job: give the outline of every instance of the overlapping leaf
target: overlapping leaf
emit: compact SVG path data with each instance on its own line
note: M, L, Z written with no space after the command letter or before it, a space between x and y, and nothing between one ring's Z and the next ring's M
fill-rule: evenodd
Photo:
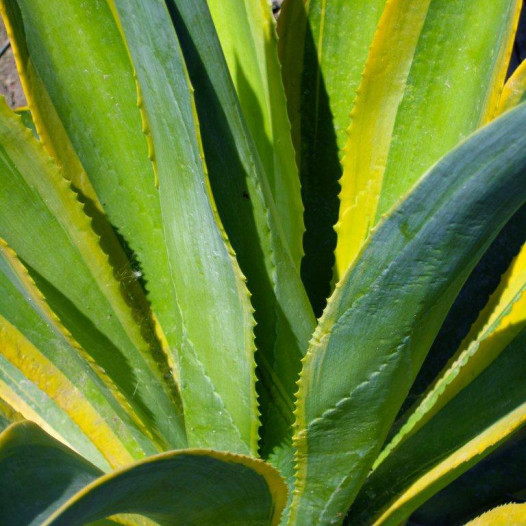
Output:
M0 481L0 523L15 526L40 526L48 516L82 488L102 475L102 471L73 451L44 432L33 422L23 422L11 426L0 435L0 466L2 474Z
M110 8L104 1L87 5L80 1L57 2L56 8L47 2L21 0L18 4L24 26L17 34L23 34L30 59L77 154L108 217L137 257L148 291L160 339L168 349L175 379L186 384L184 405L201 407L194 415L205 415L203 404L212 403L216 406L215 423L188 427L191 445L209 445L241 451L253 450L254 446L244 441L254 432L251 417L245 418L243 426L250 421L250 428L237 429L230 412L253 412L250 390L245 390L232 407L225 407L224 397L232 397L224 387L226 379L235 376L244 381L252 350L250 338L250 315L247 298L239 295L243 284L225 287L222 292L234 302L227 305L219 318L216 310L212 316L200 306L207 288L221 292L220 279L214 282L214 265L232 265L214 219L206 193L206 183L201 174L191 168L199 157L194 130L187 128L185 136L194 140L187 145L186 158L179 157L169 170L182 174L189 167L188 177L162 178L162 186L157 189L157 175L150 159L154 154L143 133L147 128L146 115L137 109L137 88L127 49ZM159 177L167 171L166 143L155 146L159 151ZM216 358L215 349L220 356L231 355L231 360L213 373L209 363ZM41 125L51 134L55 119L47 113L41 115ZM190 187L197 192L193 201L182 199ZM192 280L196 286L194 291L183 280ZM189 109L186 102L182 110L187 118ZM169 419L164 419L166 427L174 428ZM173 198L181 198L174 210ZM216 240L209 246L209 234ZM194 235L197 228L204 236ZM167 214L169 202L172 215ZM214 434L209 427L219 430Z
M159 443L180 447L185 443L184 429L176 398L163 378L159 365L153 354L157 343L143 339L141 324L149 325L147 319L136 320L121 291L121 286L115 278L107 257L99 245L99 241L68 182L15 114L2 102L0 106L0 179L3 189L0 198L0 233L39 280L46 284L48 296L54 307L59 301L66 304L65 311L71 320L70 329L123 393L137 415L158 439Z
M397 525L434 494L486 456L526 424L526 373L525 354L526 334L524 322L520 334L514 338L501 355L418 431L409 437L379 465L368 479L350 512L351 522Z
M314 317L289 250L264 169L244 118L205 0L189 2L182 0L170 0L171 13L195 90L196 105L202 134L204 151L213 192L221 218L247 281L255 309L256 325L257 360L261 379L259 392L262 414L262 439L263 453L268 454L276 445L290 441L295 382L299 373L301 357L305 352L314 327Z
M345 143L350 114L372 39L386 0L375 0L364 2L344 0L286 0L278 20L279 50L297 160L299 165L305 214L304 259L302 263L302 278L317 316L320 315L329 295L334 257L332 253L336 245L336 238L333 227L338 218L338 182L342 173L340 158Z
M467 518L476 517L483 510L512 501L518 501L526 488L526 474L523 468L526 464L526 427L517 433L487 457L482 460L423 504L411 517L417 522L431 526L440 526L445 523L450 524L459 524Z
M295 442L297 453L296 487L289 524L301 524L309 522L329 523L342 515L354 499L377 455L390 426L412 382L458 291L483 252L502 226L526 199L526 140L523 129L526 107L519 107L474 136L442 160L383 222L338 286L315 333L302 371L298 396Z
M47 305L24 268L13 253L2 241L0 245L0 338L1 342L0 365L0 397L15 410L26 417L35 420L103 469L123 465L139 458L159 451L149 432L138 419L100 367L95 364L71 338Z
M341 276L357 255L370 230L378 221L411 187L432 164L493 115L504 81L521 4L518 0L474 0L459 2L444 0L411 1L397 0L388 3L380 21L369 55L352 113L343 163L341 203L337 227L336 272Z
M526 244L501 280L500 284L475 322L460 348L445 369L430 387L420 403L408 415L404 424L385 448L375 463L375 466L379 465L400 443L416 432L489 365L493 362L506 347L520 332L526 324Z
M204 450L189 450L160 454L105 476L93 466L29 422L10 426L0 437L0 465L4 475L0 481L0 520L2 524L19 525L81 525L119 513L134 513L149 517L159 524L180 525L196 524L209 525L250 524L256 526L272 526L278 524L286 494L285 485L275 470L262 462L249 457ZM125 524L137 524L133 518L126 517Z
M144 101L144 118L150 129L156 171L159 181L159 196L172 282L177 295L177 306L180 310L182 330L181 348L178 356L189 445L204 445L222 450L257 453L258 421L255 383L252 309L244 280L215 211L200 150L200 140L190 87L181 51L167 8L162 0L138 1L115 1L131 55L135 63L141 95Z

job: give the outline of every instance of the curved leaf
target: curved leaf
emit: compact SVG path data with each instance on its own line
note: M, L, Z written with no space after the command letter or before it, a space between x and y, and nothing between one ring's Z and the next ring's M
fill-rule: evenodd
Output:
M499 286L489 300L487 305L479 315L470 332L449 364L430 388L419 405L410 412L406 422L385 448L376 461L373 469L377 466L404 440L416 432L467 385L477 377L506 347L518 334L526 322L526 244L503 277Z
M255 387L253 327L252 308L244 280L216 213L200 151L200 140L191 91L181 50L164 0L116 0L116 6L135 66L144 108L144 116L151 134L152 153L159 182L159 196L172 280L182 321L182 341L179 357L181 387L189 445L256 454L258 437L258 414Z
M332 297L315 333L300 376L294 441L296 448L296 486L289 524L321 523L325 524L342 516L355 497L376 457L397 412L459 290L483 252L507 220L526 201L526 137L523 132L526 106L508 113L472 137L434 166L399 206L381 223L355 263L344 276Z
M387 4L372 45L351 117L344 157L340 213L337 227L336 271L340 277L357 255L370 230L379 220L411 187L431 165L487 120L501 91L522 2L515 0L468 0L460 2L445 0L428 0L408 3L404 0L394 0Z
M84 487L102 475L101 471L73 451L49 436L32 422L21 422L6 429L0 436L0 499L0 523L12 526L38 526L60 506Z
M104 476L102 472L59 442L49 436L30 421L11 426L0 435L0 516L0 522L11 526L56 525L78 526L118 513L137 513L151 518L160 524L179 525L197 524L204 525L277 525L286 499L286 487L278 473L269 465L249 457L206 450L193 450L175 451L155 456Z
M206 450L190 449L160 454L98 479L80 491L43 523L47 526L76 526L117 513L132 513L146 516L162 525L181 526L193 524L205 526L232 525L274 526L278 524L286 499L286 487L279 475L270 465L249 457Z
M415 522L429 526L441 526L445 524L462 524L468 519L476 517L483 511L508 502L512 499L517 502L526 489L526 473L524 469L526 465L526 428L524 428L497 449L435 495L418 508L411 517Z
M489 454L512 435L526 425L526 365L525 360L526 330L523 322L521 332L507 347L501 355L417 432L410 437L386 458L369 477L350 512L351 522L358 524L365 522L377 525L398 525L425 501Z

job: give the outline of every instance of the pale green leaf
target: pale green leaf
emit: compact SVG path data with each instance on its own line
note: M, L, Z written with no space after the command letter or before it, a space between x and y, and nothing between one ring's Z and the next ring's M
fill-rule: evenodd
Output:
M256 357L261 378L259 394L262 414L262 449L264 456L280 443L289 448L295 385L299 372L301 357L305 352L315 324L312 310L287 246L266 175L245 122L205 0L169 0L169 5L194 88L204 150L212 187L218 210L247 282L255 309L257 353Z
M57 3L55 8L48 2L37 0L21 0L18 4L23 16L27 49L69 137L110 220L136 255L149 293L149 297L163 347L168 348L174 375L177 381L193 388L180 390L188 397L182 404L200 408L192 413L196 419L206 417L203 407L212 402L217 410L213 412L216 422L201 421L198 426L186 427L192 445L214 445L246 451L255 446L241 440L229 412L238 406L226 408L220 396L235 396L224 391L225 378L220 369L212 382L213 371L210 366L213 350L228 348L230 338L247 338L246 319L240 319L241 323L219 333L218 328L223 321L214 310L214 317L200 318L200 302L203 298L205 281L196 289L193 299L191 287L181 287L181 296L175 292L175 285L187 280L197 280L205 270L210 280L214 269L213 246L207 247L205 238L200 245L194 233L204 219L202 229L210 228L210 209L204 217L188 215L192 202L171 212L183 216L178 226L166 215L168 200L175 195L157 188L157 177L150 159L153 155L143 131L147 131L146 114L137 107L137 88L127 49L109 6L104 2L85 4L78 0ZM173 273L169 260L174 258L176 249L178 254L188 254L187 258L177 263L181 272ZM224 245L217 254L219 260L228 263ZM170 168L179 174L185 167L180 158L177 165ZM200 353L208 353L207 369L203 369ZM202 203L205 181L196 182L197 188L201 183L200 198ZM185 186L185 180L179 177L172 182ZM169 419L164 419L164 427L174 428ZM177 245L176 233L187 245ZM236 345L244 346L248 342L237 339ZM250 392L245 392L245 402L249 404ZM214 385L219 376L222 386ZM192 130L188 129L186 135L192 137ZM162 170L166 173L166 156ZM216 393L220 387L222 391L219 398ZM193 321L187 328L188 317ZM242 434L252 433L245 428ZM216 236L216 243L223 241ZM229 289L226 293L237 294Z
M182 322L182 342L179 356L181 387L189 445L256 454L258 438L258 414L255 387L253 327L252 309L243 277L215 212L213 199L209 192L204 163L200 156L200 141L186 69L175 31L163 0L115 1L132 58L136 66L137 76L144 105L144 117L149 126L159 185L159 195L172 281L176 294Z
M268 0L208 0L209 7L245 119L268 179L278 214L292 258L298 271L303 253L303 208L301 199L299 177L290 132L286 101L281 76L281 70L277 55L277 41L274 20Z

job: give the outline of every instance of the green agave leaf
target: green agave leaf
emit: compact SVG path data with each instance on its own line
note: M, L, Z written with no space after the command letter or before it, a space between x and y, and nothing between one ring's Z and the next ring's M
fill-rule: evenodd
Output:
M179 359L183 402L190 445L204 445L221 449L256 454L258 437L258 414L255 387L253 327L252 309L244 280L215 211L200 153L198 130L188 78L178 40L165 4L163 0L116 0L116 5L136 70L144 105L143 111L150 130L156 169L159 180L159 196L172 279L182 319L183 337Z
M477 377L507 346L519 333L526 322L526 244L503 277L499 286L491 297L454 357L430 387L420 403L405 417L406 421L382 452L375 463L374 469L402 442L416 432L439 411L467 385Z
M328 523L340 520L354 499L376 457L397 412L459 290L483 252L502 226L526 199L526 138L523 132L526 107L522 106L499 119L471 138L439 162L401 204L381 223L355 263L339 283L319 324L304 362L299 385L294 443L296 447L296 485L289 524Z
M432 526L441 526L445 524L463 524L467 518L478 516L483 510L507 503L514 497L519 498L526 488L526 474L524 470L526 463L526 428L524 428L489 455L424 503L412 516L415 522Z
M493 509L466 524L466 526L507 526L511 524L521 525L525 523L526 517L526 504L507 504Z
M302 262L302 278L317 316L321 314L330 293L330 285L334 260L333 252L336 245L336 238L333 227L338 218L338 181L342 174L340 155L347 137L346 132L350 120L349 116L375 30L386 0L370 0L366 2L343 0L287 0L283 5L278 21L279 51L293 137L300 173L305 214L304 258Z
M205 0L172 0L168 2L195 91L196 102L211 185L221 218L247 281L255 309L257 354L256 359L261 379L259 392L262 414L262 451L265 456L279 444L289 448L295 382L299 373L301 357L305 352L315 324L312 310L289 251L265 173L241 110Z
M100 478L85 487L67 501L43 523L47 526L65 525L70 526L80 525L117 513L131 513L143 515L162 525L230 525L273 526L278 524L286 499L286 487L279 475L270 465L249 457L207 450L191 449L160 454Z
M71 337L47 305L25 269L16 258L13 252L0 239L0 396L7 404L27 418L42 422L44 427L65 441L91 461L105 469L111 466L119 466L159 451L152 438L122 396L115 388L102 369L93 362Z
M432 164L488 119L493 113L503 86L514 37L514 32L522 4L519 0L469 0L455 3L445 0L428 0L409 4L403 0L389 2L379 23L352 112L343 166L340 215L337 227L336 271L340 277L357 255L370 230Z
M48 435L32 422L21 422L8 427L0 436L0 470L2 474L0 478L0 523L12 526L38 526L60 506L84 487L102 475L102 471L57 440Z
M158 364L152 354L156 344L144 340L135 316L122 294L120 285L113 275L113 270L99 244L99 239L91 228L90 223L68 182L14 113L2 102L0 108L0 178L3 189L0 199L0 233L18 254L25 264L49 282L56 291L67 298L73 309L69 315L77 318L84 331L90 333L93 344L85 350L104 361L98 364L106 368L108 375L124 394L136 414L155 435L158 442L181 446L186 444L181 416L177 409L177 401L164 380ZM103 341L111 344L101 349ZM99 343L98 334L105 336Z
M210 525L277 525L286 497L286 487L278 473L267 464L249 457L203 450L189 450L165 453L104 476L98 469L30 422L23 422L10 427L0 435L0 468L3 475L0 479L0 523L14 526L47 525L79 525L122 512L139 513L150 517L160 524L181 525L195 524Z
M274 21L268 0L208 0L208 4L245 119L265 171L283 230L293 260L298 271L303 253L303 209L298 172L294 159L294 149L292 144L285 96L277 54L277 40Z
M426 500L487 455L526 424L526 367L525 362L526 322L522 322L522 331L507 347L501 355L415 434L410 437L386 458L369 477L350 512L351 521L357 524L368 523L398 525Z

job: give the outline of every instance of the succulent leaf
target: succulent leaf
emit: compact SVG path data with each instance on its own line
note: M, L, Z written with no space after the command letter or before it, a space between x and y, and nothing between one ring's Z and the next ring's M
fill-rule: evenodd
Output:
M434 166L406 198L385 218L337 287L315 333L304 362L299 384L294 443L296 447L296 484L289 524L312 523L327 524L343 515L353 501L373 462L431 344L462 285L493 237L526 199L526 139L522 131L526 106L520 106L474 135Z

